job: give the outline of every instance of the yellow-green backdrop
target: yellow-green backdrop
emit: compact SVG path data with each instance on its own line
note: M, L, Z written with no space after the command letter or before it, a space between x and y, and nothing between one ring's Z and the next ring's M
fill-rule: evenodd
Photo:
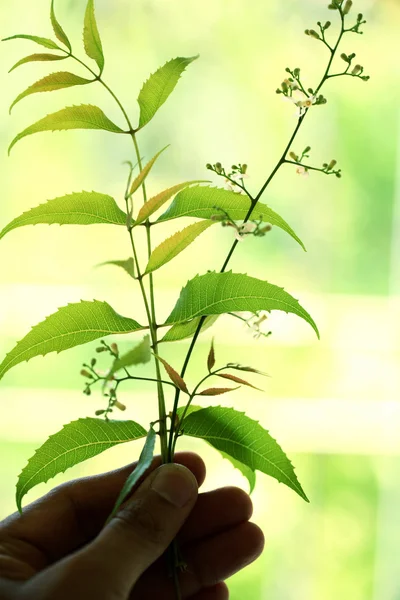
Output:
M285 217L306 243L307 254L280 230L241 245L231 265L235 271L245 271L285 287L305 304L319 325L323 337L319 343L305 323L279 313L268 319L273 337L255 342L241 324L222 319L215 332L218 359L249 363L269 373L264 395L244 389L221 402L245 411L266 426L294 461L297 474L312 502L308 505L276 481L260 475L254 496L254 519L263 527L267 542L263 557L231 581L232 599L315 600L394 600L400 597L398 570L399 521L400 385L400 164L399 45L400 7L397 0L356 0L354 12L363 11L368 19L365 36L348 36L342 50L355 53L372 78L368 84L348 78L329 82L325 90L329 104L312 110L293 149L311 145L316 164L335 157L345 173L342 180L315 174L304 180L290 167L282 168L264 200ZM322 45L302 33L319 19L335 18L322 0L201 0L97 0L97 14L106 55L105 79L118 92L134 119L138 113L135 97L147 76L170 57L200 54L200 60L190 66L172 97L140 136L141 153L147 159L166 144L172 144L157 166L149 183L152 193L182 180L208 178L205 162L248 162L251 188L257 191L276 161L295 126L294 110L273 92L283 79L285 66L302 67L310 86L319 78L328 57ZM97 104L120 124L118 110L103 90L94 86L38 96L23 101L9 118L8 107L21 90L50 71L46 64L25 66L8 76L7 71L19 58L35 50L29 42L11 42L0 45L0 227L28 208L68 192L93 189L122 198L126 171L121 162L133 156L129 141L106 133L80 132L45 134L24 140L7 159L7 145L18 131L51 111L80 102ZM81 299L106 299L121 313L141 318L140 298L122 272L91 268L104 260L128 257L129 247L125 234L105 226L77 227L38 226L15 231L0 243L0 350L2 355L35 324L60 306ZM81 363L92 355L91 346L18 366L1 381L0 460L0 518L14 509L14 487L17 475L37 446L66 422L91 414L103 405L100 396L84 397L79 372ZM231 232L216 227L157 275L159 315L167 315L183 283L194 274L218 267L231 243ZM15 0L0 6L0 37L21 33L50 36L49 0ZM208 446L183 441L181 445L198 450L208 463L207 488L232 483L246 487L246 482ZM56 481L113 468L138 456L139 445L117 448L72 470ZM145 424L156 415L156 397L148 387L133 386L122 395L128 407L127 416ZM57 0L58 15L80 52L84 0ZM189 373L192 382L203 369L211 334L203 335ZM188 344L182 343L164 353L178 367ZM30 500L51 488L50 483L30 493ZM156 238L162 240L173 228L158 228Z

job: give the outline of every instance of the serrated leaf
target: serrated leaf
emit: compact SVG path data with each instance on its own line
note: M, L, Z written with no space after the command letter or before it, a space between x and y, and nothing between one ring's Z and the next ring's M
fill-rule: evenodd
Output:
M240 384L240 385L244 385L252 388L259 391L263 391L261 389L256 387L250 383L243 379L231 374L223 373L218 373L218 377L224 378Z
M116 266L121 268L125 270L128 275L133 278L135 278L135 267L133 258L130 258L126 260L121 260L109 261L102 263L96 266L98 267L110 265L111 266Z
M16 498L18 509L22 510L22 500L29 490L41 483L45 483L50 479L79 463L91 458L118 444L130 442L146 436L146 430L134 421L105 421L93 418L85 418L70 423L64 426L62 430L51 436L35 453L21 473L18 480Z
M173 259L186 249L200 235L214 223L211 221L202 221L188 226L183 230L174 234L163 242L156 248L153 250L146 268L145 274L155 271Z
M190 63L197 59L198 55L190 58L179 57L171 60L150 76L141 89L138 100L140 111L139 129L145 126L154 116L159 109L165 102L176 86L182 74Z
M113 375L120 370L134 365L141 364L145 364L151 361L151 352L150 339L149 335L146 335L143 340L129 351L120 357L115 360L111 368L108 378L111 379Z
M211 372L212 368L215 366L216 358L215 360L215 355L214 340L212 340L210 349L207 360L207 367L209 372Z
M16 63L9 71L10 73L21 65L33 62L47 62L65 60L68 56L61 56L53 54L41 53L36 53L23 58Z
M165 151L168 146L166 146L155 155L145 166L140 172L133 182L130 189L130 195L136 192L143 184L159 156Z
M195 333L200 322L201 318L197 318L190 321L173 325L165 335L159 342L172 342L187 339L192 337ZM205 319L201 331L201 333L213 326L216 321L219 317L219 315L213 315Z
M92 83L93 81L68 72L57 72L49 75L36 82L18 96L11 105L9 111L11 112L13 107L24 98L33 94L46 92L55 91L72 87L86 85Z
M26 129L15 137L10 146L8 152L9 154L16 143L25 137L39 132L81 129L103 130L115 133L126 133L112 122L103 112L100 108L92 105L79 105L65 108L57 112L46 116Z
M40 323L32 328L30 332L22 339L6 357L0 366L0 380L5 373L18 364L40 355L45 355L52 352L60 352L112 334L130 333L144 328L134 320L120 315L107 303L95 300L91 302L83 301L63 307Z
M67 36L62 27L58 21L55 14L54 7L54 0L52 0L51 5L51 14L50 14L52 26L55 34L58 40L61 41L68 49L70 53L72 51L70 42Z
M14 229L28 225L45 224L57 224L62 225L69 224L78 225L101 224L126 225L126 215L117 205L114 199L107 195L94 192L84 192L71 194L51 200L27 211L9 223L0 233L0 239L4 237L7 233Z
M246 465L242 463L223 451L219 451L223 458L227 459L235 468L239 470L248 481L250 486L249 493L251 494L254 490L256 483L256 472Z
M55 42L50 39L31 35L20 34L5 38L1 41L7 41L17 39L25 39L36 43L49 49L62 50Z
M180 191L185 188L189 186L200 182L198 181L189 181L172 187L168 189L163 191L157 195L148 200L139 211L135 224L138 225L144 222L155 212L160 208L171 198Z
M157 435L152 426L147 435L146 441L135 469L128 478L116 502L108 521L115 516L120 507L127 498L139 480L146 472L151 465L154 455L154 451Z
M184 190L179 193L165 213L158 218L158 222L162 222L181 217L192 217L196 218L209 219L213 216L223 214L215 208L217 207L226 211L232 219L236 221L243 220L246 216L250 207L250 201L247 196L219 188L207 186L196 186ZM265 222L278 227L283 230L299 243L305 251L304 244L284 219L278 214L265 204L259 202L256 206L252 214L252 219L257 219L261 218Z
M185 381L182 378L172 366L165 360L159 356L155 355L158 360L162 363L169 377L176 387L185 393L189 394Z
M84 25L84 45L86 54L96 62L99 67L101 75L104 68L104 56L100 37L96 21L94 6L94 0L88 0L85 16Z
M204 439L218 450L224 452L253 470L258 470L276 479L289 487L307 501L309 501L301 486L294 471L293 466L279 445L261 425L244 414L231 408L217 407L211 407L191 412L186 418L182 425L184 435Z
M244 274L236 274L231 272L221 273L211 272L201 276L197 276L188 282L182 290L176 305L165 324L172 324L187 321L196 317L215 314L222 314L234 311L280 310L289 313L295 314L309 323L319 337L318 328L309 313L300 305L298 301L280 287Z
M199 393L200 396L218 396L239 389L239 387L235 387L237 388L209 388Z

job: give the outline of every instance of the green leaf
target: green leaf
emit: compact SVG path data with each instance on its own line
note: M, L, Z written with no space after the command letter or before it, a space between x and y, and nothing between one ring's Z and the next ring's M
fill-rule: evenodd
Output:
M165 102L176 86L182 74L190 63L197 59L198 55L190 58L179 57L171 60L150 76L141 89L138 100L140 111L139 129L145 126L154 116L158 110Z
M108 521L113 518L118 511L123 502L124 502L132 491L134 487L138 482L140 478L144 475L151 465L154 455L154 451L157 435L152 426L147 435L146 441L135 469L128 478L118 498Z
M54 7L54 0L52 0L51 5L51 14L50 14L52 26L55 34L58 40L61 41L68 49L70 53L72 51L70 42L62 27L58 21L55 14Z
M0 239L4 237L7 233L14 229L28 225L45 224L56 224L63 225L67 224L78 225L101 224L126 225L126 215L117 205L114 199L107 195L94 192L83 192L75 193L54 199L29 210L9 223L0 233Z
M48 115L26 129L15 137L10 146L8 152L10 155L11 150L16 143L25 137L39 132L81 129L103 130L115 133L123 133L125 132L107 118L101 109L92 105L79 105L65 108L55 113Z
M280 287L244 274L236 274L231 272L221 273L211 272L201 276L197 276L188 282L181 292L180 297L175 307L165 323L166 325L183 322L201 316L226 313L236 311L280 310L288 313L292 313L304 319L314 330L319 338L318 328L309 313L300 305L298 301Z
M189 181L172 187L168 189L163 191L154 197L148 200L139 211L135 224L136 225L140 224L147 220L150 216L160 208L171 198L180 191L185 188L196 183L199 183L199 181Z
M41 53L36 53L23 58L16 63L9 71L10 73L21 65L32 62L47 62L65 60L68 56L61 56L53 54Z
M22 500L29 490L41 483L45 482L75 465L93 457L116 445L140 439L146 435L145 429L134 421L105 421L93 418L83 418L65 425L62 430L51 436L35 453L21 473L18 480L16 497L18 509L22 511Z
M10 106L10 113L15 105L24 98L30 95L38 93L54 91L71 87L85 85L92 83L93 81L68 72L57 72L49 75L36 82L19 95Z
M49 49L62 50L55 42L50 39L31 35L19 34L21 35L16 35L5 38L1 41L7 41L17 39L25 39L36 43Z
M230 461L233 466L241 472L248 481L250 486L249 493L251 494L254 490L256 483L256 472L246 465L239 461L234 458L228 454L222 451L219 451L222 457Z
M185 419L182 425L184 435L204 439L218 450L224 452L236 460L244 464L253 471L258 470L274 478L288 486L301 496L304 500L309 501L297 478L291 463L279 445L261 425L244 414L231 408L219 407L210 407L191 412Z
M215 224L211 221L202 221L188 226L183 230L174 234L163 242L152 252L146 269L145 274L155 271L170 261L182 252L202 233L212 225Z
M150 362L151 358L151 353L150 338L148 334L141 342L134 347L128 352L115 360L111 368L108 378L111 379L112 376L120 370L134 365L140 364L144 364Z
M100 75L103 71L104 67L104 56L100 37L96 21L94 6L94 0L88 0L85 16L84 25L84 45L86 54L96 62L100 70Z
M145 166L140 172L131 185L130 194L131 195L137 191L141 187L151 170L154 164L160 155L165 151L168 146L166 146L153 157Z
M164 214L159 217L158 222L162 222L181 217L192 217L196 218L209 219L214 215L221 215L222 213L215 208L217 207L227 212L233 220L237 221L245 218L250 207L250 201L248 197L244 195L223 189L207 186L196 186L181 191L175 198L173 202ZM252 214L252 218L257 219L261 218L265 222L278 227L283 230L299 243L305 251L305 246L285 220L268 206L259 202L256 206Z
M119 267L125 270L130 277L135 278L135 267L133 258L131 257L130 259L124 260L107 261L96 266L98 267L110 265Z
M107 303L94 300L93 302L83 301L63 307L33 328L14 348L6 357L0 367L0 380L6 372L18 364L40 355L45 355L52 352L60 352L112 334L130 333L144 328L134 320L121 316Z
M165 335L159 342L172 342L187 339L192 337L195 333L200 322L201 318L197 318L186 322L173 325ZM219 315L213 315L205 319L202 327L201 332L202 333L214 325L214 324L219 317Z

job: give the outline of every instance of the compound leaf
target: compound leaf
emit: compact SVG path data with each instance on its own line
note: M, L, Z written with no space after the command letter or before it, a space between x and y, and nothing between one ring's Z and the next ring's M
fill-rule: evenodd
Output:
M135 278L135 269L134 260L132 257L126 260L122 260L108 261L97 265L98 267L110 265L111 266L116 266L121 268L125 270L128 275L133 278Z
M114 517L122 504L126 499L140 479L146 472L150 466L153 460L155 444L157 437L157 435L152 425L146 437L146 441L135 469L128 478L116 502L112 512L108 520Z
M84 192L71 194L51 200L27 211L9 223L0 233L0 239L4 237L7 233L14 229L28 225L45 224L56 224L63 225L67 224L78 225L101 224L126 225L126 215L117 205L114 199L107 195L94 192Z
M180 191L185 188L196 183L199 183L199 181L189 181L172 187L165 190L148 200L139 211L135 224L137 225L142 223L147 220L150 216L160 208L171 198Z
M159 341L164 342L172 342L187 339L193 337L201 320L201 317L182 323L178 323L172 326L162 339ZM213 315L206 318L202 326L201 333L213 326L216 321L219 317L219 315Z
M211 221L202 221L188 226L183 230L174 234L155 248L150 257L145 273L150 273L161 267L173 259L188 247L200 235L214 223Z
M247 196L237 193L219 188L207 186L195 186L184 190L179 193L164 214L159 217L158 222L162 222L181 217L192 217L196 218L209 219L215 215L221 216L223 214L220 209L227 212L234 221L243 220L246 216L250 207L250 201ZM304 244L285 220L268 206L259 202L254 209L252 215L252 219L261 219L265 222L278 227L283 230L299 243L301 247L305 250Z
M40 355L45 355L52 352L60 352L112 334L130 333L144 328L134 320L121 316L107 303L95 300L91 301L83 301L63 307L40 323L32 328L30 332L22 339L6 357L0 366L0 380L5 373L18 364Z
M55 42L50 39L31 35L20 34L5 38L1 41L7 41L17 39L25 39L36 43L49 49L58 50L62 50Z
M62 430L51 436L35 453L21 473L18 479L16 497L18 509L22 511L22 500L29 490L41 483L45 483L50 479L79 463L91 458L118 444L129 442L145 437L147 431L134 421L105 421L93 418L83 418L65 425Z
M51 14L50 14L52 26L55 34L58 40L61 41L68 49L70 53L72 49L71 44L67 36L62 27L58 21L55 14L54 7L54 0L52 0L51 5Z
M197 59L198 55L190 58L179 57L171 60L150 76L141 89L138 100L140 111L139 129L145 126L154 116L158 110L165 102L176 86L182 74L190 63Z
M225 453L254 471L258 470L276 479L289 487L307 501L309 501L301 486L294 471L293 466L279 445L261 425L244 414L231 408L219 407L211 407L193 411L183 420L182 427L183 435L204 439L216 449Z
M68 56L61 56L53 54L45 53L36 53L23 58L16 63L9 71L10 73L21 65L26 64L32 62L47 62L65 60Z
M236 274L231 272L221 273L211 272L201 276L197 276L188 282L182 290L177 303L165 324L171 324L183 322L201 316L227 313L235 311L281 310L287 313L292 313L302 318L309 323L319 337L318 328L309 313L300 305L298 301L280 287L244 274Z
M13 107L25 97L38 93L55 91L75 86L87 85L93 82L93 80L86 79L69 72L57 72L49 75L36 82L19 95L10 106L10 114Z
M115 133L123 133L125 132L112 122L103 112L100 108L92 105L79 105L65 108L55 113L48 115L26 129L15 137L10 146L8 151L10 155L11 150L16 143L25 137L40 132L82 129L103 130Z
M96 62L99 67L101 75L104 68L104 56L102 46L95 15L94 4L94 0L88 0L85 16L84 25L84 45L86 54Z

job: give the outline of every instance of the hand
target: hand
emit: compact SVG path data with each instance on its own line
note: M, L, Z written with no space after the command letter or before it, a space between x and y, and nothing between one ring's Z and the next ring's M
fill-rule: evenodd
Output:
M154 599L176 600L172 580L168 577L165 552L177 533L182 554L187 564L187 570L179 575L182 597L194 600L225 600L229 595L224 580L256 559L262 552L264 541L262 531L249 521L253 510L250 498L238 488L223 488L198 495L197 489L205 480L205 466L199 456L189 453L180 453L175 457L178 464L161 466L159 458L154 460L150 473L111 522L103 527L123 484L134 465L103 475L79 480L63 485L25 509L22 515L15 514L0 524L0 599L5 600L146 600Z

